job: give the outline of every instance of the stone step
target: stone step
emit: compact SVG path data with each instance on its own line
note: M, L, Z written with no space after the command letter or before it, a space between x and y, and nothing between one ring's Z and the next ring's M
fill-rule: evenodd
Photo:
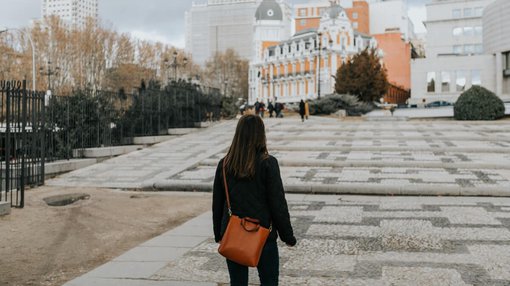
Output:
M128 145L124 146L116 146L97 148L75 149L73 152L74 157L79 158L79 157L86 158L99 158L112 157L126 154L143 149L143 145Z
M365 116L362 118L366 121L370 122L375 121L379 122L384 121L392 121L390 122L397 121L408 121L410 117L394 116L388 115L390 116Z
M355 135L351 136L339 135L322 135L318 134L300 135L285 135L285 137L269 132L267 133L267 139L273 141L282 141L286 140L299 141L318 141L327 140L340 142L344 142L347 140L360 141L365 140L370 141L391 140L395 141L402 140L393 136L371 136ZM510 142L510 136L485 136L480 135L464 136L445 136L441 135L427 136L404 136L405 141L422 141L426 140L439 141L487 141L506 142Z
M411 161L397 161L383 160L379 161L361 160L334 161L330 160L321 160L317 159L311 160L285 159L279 159L278 161L280 166L285 167L315 167L319 168L323 167L334 168L350 167L348 168L366 167L383 168L381 167L408 168L434 168L457 169L499 169L510 170L510 163L500 162L489 163L487 162L457 162L453 163L437 162ZM201 162L199 165L216 167L218 163L219 159L208 159Z
M170 140L174 138L175 138L175 136L169 135L164 135L162 136L152 136L134 137L133 139L133 143L136 145L151 145L156 144Z
M461 153L496 153L507 154L509 149L504 147L479 148L473 147L442 147L410 146L352 146L348 147L338 146L292 146L269 144L271 151L313 151L336 152L334 151L343 152L355 151L378 152L439 152L450 153L454 152Z
M396 195L413 196L479 196L508 197L510 194L510 189L502 187L478 186L475 188L468 188L460 186L441 184L384 185L361 183L323 184L306 184L284 184L285 193L302 194L317 194L340 195L350 194L355 195L387 195L392 196ZM212 183L189 183L177 180L168 180L154 183L151 187L147 186L142 190L147 191L167 191L198 192L212 192Z

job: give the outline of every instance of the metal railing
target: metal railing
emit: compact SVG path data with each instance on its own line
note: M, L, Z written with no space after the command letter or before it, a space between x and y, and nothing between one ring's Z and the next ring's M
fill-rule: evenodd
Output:
M0 88L0 160L0 201L7 201L14 207L24 207L24 195L25 187L44 184L45 140L44 125L45 120L44 105L44 93L26 90L26 81L0 81Z
M133 137L144 136L155 136L168 134L168 128L185 128L194 127L196 123L211 120L218 120L221 112L221 95L219 90L211 88L203 88L199 86L186 83L175 83L163 89L140 89L136 94L127 94L123 92L87 91L76 91L67 96L55 96L51 98L47 113L47 123L51 131L47 139L49 143L47 158L49 160L69 159L79 156L84 148L91 148L131 144Z

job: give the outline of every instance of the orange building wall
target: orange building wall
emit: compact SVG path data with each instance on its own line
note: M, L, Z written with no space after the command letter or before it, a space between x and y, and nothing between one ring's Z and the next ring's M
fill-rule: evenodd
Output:
M411 80L410 76L411 72L411 45L401 39L401 35L398 31L397 33L389 33L374 35L378 43L379 48L383 50L384 54L383 60L387 71L389 82L410 90Z
M296 33L306 29L315 28L319 28L320 24L321 12L326 7L309 7L307 8L296 8L295 13L295 27ZM370 25L369 18L369 6L367 2L363 0L358 1L354 1L352 8L345 9L348 17L352 22L358 22L358 29L353 29L362 33L369 34L369 29ZM354 11L358 13L358 19L353 19L353 15ZM306 9L302 15L300 11L302 9ZM305 20L303 24L301 20Z

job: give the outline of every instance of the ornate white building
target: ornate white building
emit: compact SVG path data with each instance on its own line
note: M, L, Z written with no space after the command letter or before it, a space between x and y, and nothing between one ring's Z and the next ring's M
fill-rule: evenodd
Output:
M332 1L331 7L325 10L320 21L319 29L313 29L303 30L287 40L276 43L271 39L264 41L256 41L256 50L255 57L250 64L250 70L249 79L250 83L249 102L253 103L257 100L266 102L277 100L285 103L298 102L302 99L314 99L321 95L333 93L335 81L334 76L338 68L349 58L367 48L377 48L377 43L374 38L354 31L346 12L336 1ZM258 16L276 13L274 6L265 6L261 5L256 17L255 34L271 25L277 25L278 18L270 23Z

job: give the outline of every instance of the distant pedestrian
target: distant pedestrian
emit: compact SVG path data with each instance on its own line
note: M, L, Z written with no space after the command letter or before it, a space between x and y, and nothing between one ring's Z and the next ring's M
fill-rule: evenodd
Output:
M258 115L262 118L264 118L265 109L265 105L262 101L260 104L259 110L259 114Z
M258 98L254 105L255 110L255 114L259 115L261 104L258 100Z
M307 99L305 102L305 119L308 120L310 115L309 103Z
M282 118L283 116L282 112L283 108L283 104L279 102L276 102L275 106L276 118Z
M270 103L269 101L268 105L268 109L270 118L273 118L274 106L271 101Z
M305 118L305 103L302 99L299 104L299 112L302 122L304 122Z

